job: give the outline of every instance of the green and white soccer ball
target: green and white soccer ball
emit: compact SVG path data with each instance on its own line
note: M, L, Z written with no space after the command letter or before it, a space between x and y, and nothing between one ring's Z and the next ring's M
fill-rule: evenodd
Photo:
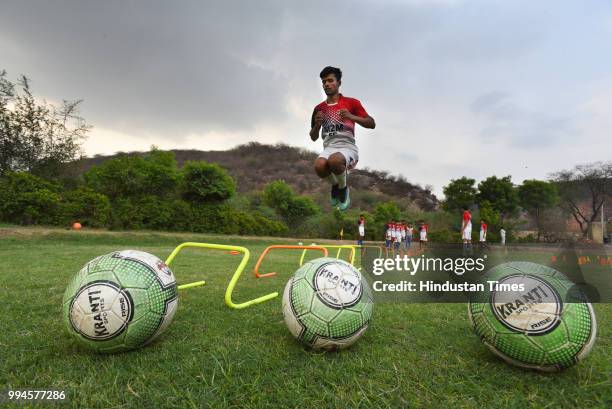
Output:
M347 262L332 258L319 258L306 263L297 270L286 285L283 296L283 315L290 332L303 344L314 349L333 350L346 348L353 344L364 334L372 317L373 303L372 295L368 284L357 269Z
M488 348L507 362L520 367L550 372L570 367L586 357L594 345L596 334L596 318L591 304L586 301L583 294L563 274L552 268L531 262L507 262L494 267L485 274L483 282L487 291L477 296L469 304L469 317L474 331ZM515 285L515 291L489 291L488 281L496 281L500 284Z
M175 277L166 264L155 256L145 252L134 250L124 250L115 252L98 257L88 263L75 275L65 291L63 302L64 318L69 332L84 345L98 352L120 352L138 348L150 342L161 334L171 324L178 305L178 295Z

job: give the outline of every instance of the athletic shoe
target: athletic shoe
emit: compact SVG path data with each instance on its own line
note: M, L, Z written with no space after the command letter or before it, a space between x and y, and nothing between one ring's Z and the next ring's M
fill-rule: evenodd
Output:
M338 200L339 201L338 206L339 210L343 211L347 210L350 204L349 188L348 185L345 188L341 189L339 189Z
M331 186L331 193L330 202L333 208L339 204L338 196L339 198L339 186L336 184Z

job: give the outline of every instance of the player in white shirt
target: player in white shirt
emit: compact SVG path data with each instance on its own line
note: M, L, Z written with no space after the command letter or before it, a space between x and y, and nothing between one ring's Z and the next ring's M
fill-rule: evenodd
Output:
M428 225L423 221L420 222L419 231L419 239L420 237L419 246L419 250L423 250L424 252L424 249L428 240L427 235L428 229Z
M404 242L404 246L400 246L400 256L402 256L405 254L404 251L406 240L406 227L405 220L403 220L400 222L400 226L401 240L403 244Z
M408 223L407 227L406 228L406 235L405 246L407 254L410 249L413 238L414 232L414 230L412 226L412 223Z
M470 254L472 253L471 239L472 231L471 214L468 208L466 206L464 209L462 220L461 235L463 243L463 255Z
M394 224L395 224L393 220L391 220L387 223L385 233L385 248L386 254L385 252L387 259L389 256L389 252L390 248L393 252L393 247L392 249L393 244L394 228Z
M361 214L358 221L358 233L359 237L357 243L360 247L364 245L365 235L365 215ZM362 258L365 252L365 248L361 247L361 254Z
M401 232L401 226L399 222L395 224L394 233L395 240L394 243L394 258L396 253L399 255L400 253L400 248L402 239Z

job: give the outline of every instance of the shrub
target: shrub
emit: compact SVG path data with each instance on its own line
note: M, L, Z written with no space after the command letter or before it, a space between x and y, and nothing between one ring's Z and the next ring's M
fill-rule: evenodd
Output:
M201 161L189 161L184 166L182 170L183 182L182 187L183 197L188 201L194 203L221 202L228 199L234 195L236 190L236 183L226 170L215 164L211 164Z
M107 197L88 188L83 187L62 194L62 200L59 210L59 223L65 225L79 220L82 225L92 227L102 227L106 226L110 218L110 203Z
M27 225L36 224L53 224L57 222L57 216L60 199L57 185L26 172L6 172L0 179L0 217L3 221L8 222Z

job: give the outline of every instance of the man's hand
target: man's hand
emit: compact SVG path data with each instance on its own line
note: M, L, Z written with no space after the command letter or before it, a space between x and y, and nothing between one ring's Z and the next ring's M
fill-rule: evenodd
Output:
M375 122L373 118L369 116L363 117L356 116L352 114L346 109L338 109L338 114L341 119L348 119L366 128L375 129Z
M322 111L317 111L314 116L314 120L313 122L314 124L309 134L310 136L312 141L316 141L319 137L320 130L324 119L324 115L323 115Z
M315 124L316 127L320 127L322 124L324 117L322 111L317 111L314 118Z
M348 110L348 109L343 108L345 109L340 109L337 111L340 118L343 119L348 119L352 121L355 121L355 116L351 114Z

